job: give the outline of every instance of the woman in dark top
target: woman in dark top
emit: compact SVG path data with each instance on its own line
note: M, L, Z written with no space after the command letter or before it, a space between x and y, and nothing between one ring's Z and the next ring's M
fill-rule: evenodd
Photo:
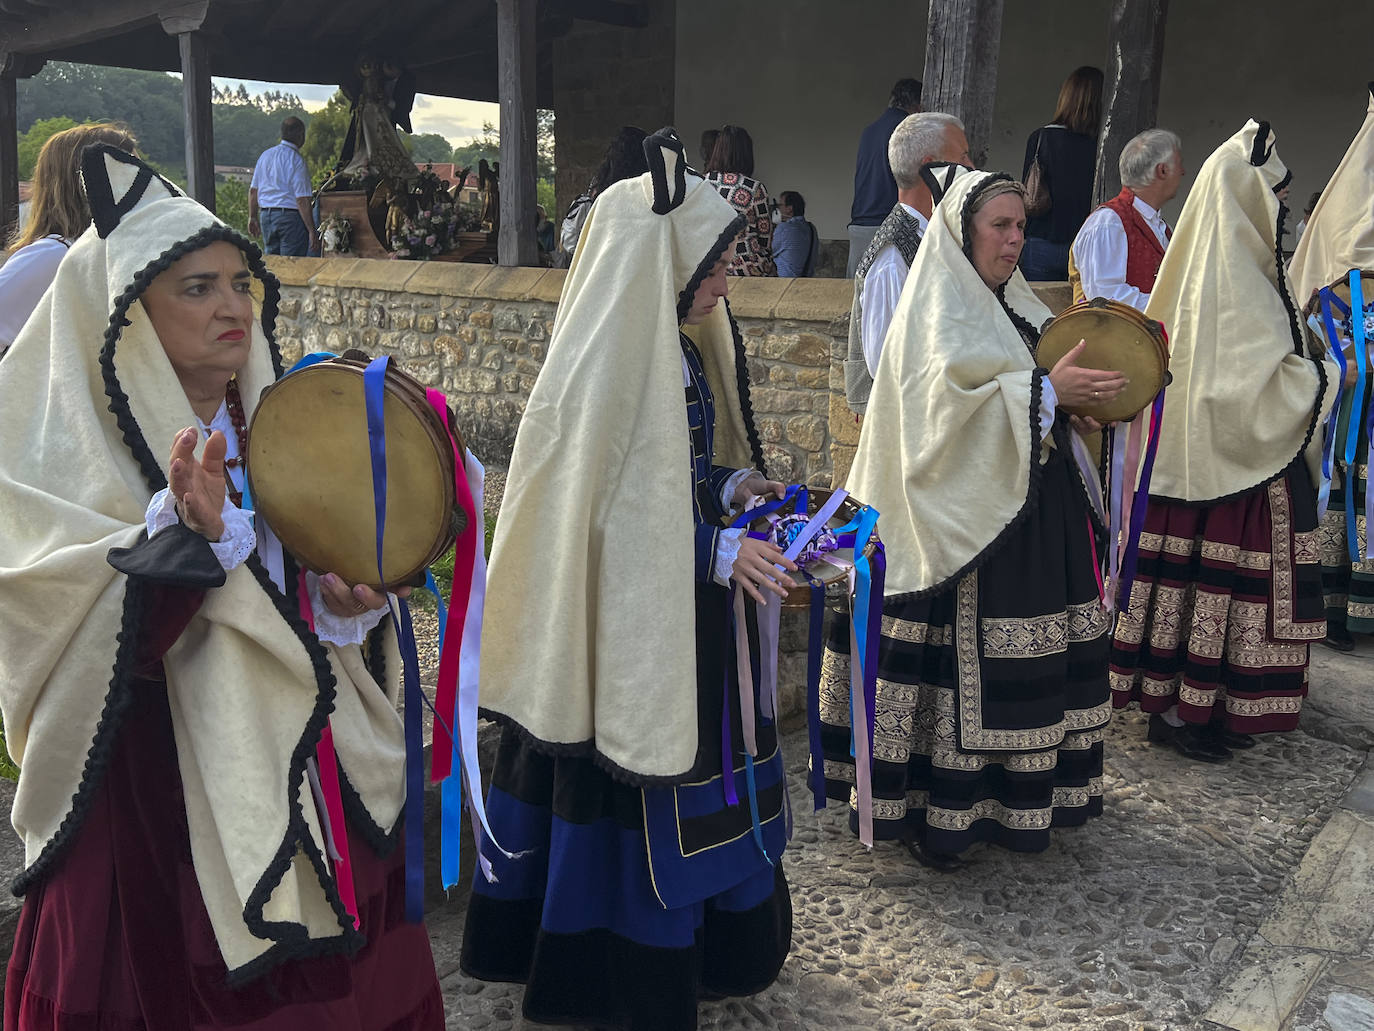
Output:
M1051 124L1034 131L1027 142L1022 181L1027 178L1038 151L1042 175L1052 199L1049 211L1028 220L1020 267L1028 281L1066 281L1069 247L1091 209L1103 81L1103 71L1086 65L1072 72L1063 83Z

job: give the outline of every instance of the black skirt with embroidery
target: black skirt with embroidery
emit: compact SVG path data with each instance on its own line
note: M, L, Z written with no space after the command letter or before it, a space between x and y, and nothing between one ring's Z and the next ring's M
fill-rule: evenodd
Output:
M982 840L1021 852L1048 848L1050 828L1079 825L1102 812L1102 735L1111 713L1108 680L1108 616L1100 604L1087 504L1068 460L1056 449L1043 469L1039 493L1029 513L980 567L956 580L947 590L918 600L902 595L885 599L879 648L873 782L875 839L918 838L931 850L955 854ZM851 743L848 622L835 619L823 661L820 702L827 794L850 803L851 826L857 833L858 817Z

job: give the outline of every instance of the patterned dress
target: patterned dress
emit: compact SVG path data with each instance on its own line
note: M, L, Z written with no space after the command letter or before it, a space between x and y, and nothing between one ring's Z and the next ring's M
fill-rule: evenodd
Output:
M773 228L766 189L761 182L739 173L707 173L706 180L747 219L745 230L735 243L727 273L733 276L776 276L776 269L771 250Z
M1176 705L1183 721L1196 724L1214 722L1240 734L1291 730L1297 726L1302 700L1306 696L1309 643L1325 636L1315 494L1305 465L1298 459L1277 479L1232 498L1208 504L1190 504L1151 497L1140 542L1138 574L1127 609L1118 616L1112 650L1111 679L1114 704L1119 708L1137 700L1145 712L1163 712Z
M1356 524L1356 541L1360 554L1364 553L1368 531L1365 514L1369 472L1369 442L1365 433L1359 433L1354 466L1348 466L1339 456L1333 460L1332 483L1328 509L1320 525L1320 547L1323 589L1327 621L1331 628L1344 627L1350 633L1374 633L1374 560L1352 562L1347 531L1347 491L1353 491L1352 506ZM1337 441L1346 441L1350 412L1344 408L1337 429ZM1367 423L1370 403L1366 397L1360 425Z
M1107 677L1108 617L1099 600L1088 498L1070 454L1067 417L1056 416L1054 439L1024 513L984 555L982 563L933 593L888 596L884 601L878 661L873 756L874 838L920 840L931 851L956 854L981 840L1026 853L1048 848L1051 828L1081 825L1102 812L1103 733L1111 714ZM835 620L822 664L820 703L827 795L850 802L850 829L859 830L851 740L849 630L846 620Z

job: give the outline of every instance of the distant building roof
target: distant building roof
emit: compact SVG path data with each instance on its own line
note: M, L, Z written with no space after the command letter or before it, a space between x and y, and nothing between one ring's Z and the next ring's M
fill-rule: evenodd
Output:
M422 170L428 167L432 169L433 173L443 180L450 189L461 188L477 188L478 184L475 171L470 171L464 183L458 183L457 179L458 173L463 170L452 162L442 163L416 162L416 167Z

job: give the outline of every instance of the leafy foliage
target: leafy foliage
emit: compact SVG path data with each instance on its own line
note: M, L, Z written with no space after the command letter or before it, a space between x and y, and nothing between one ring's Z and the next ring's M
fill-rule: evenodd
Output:
M216 183L216 214L224 222L251 238L248 228L249 215L248 186L237 180L231 179Z
M306 137L302 150L313 180L318 185L333 168L337 160L350 123L350 102L341 91L336 91L324 108L314 113L307 126Z
M25 180L32 178L39 151L49 138L59 132L74 127L79 124L68 117L61 116L52 118L41 119L33 123L27 132L20 135L18 143L18 162L20 179Z
M444 163L452 161L453 147L443 135L436 133L420 133L407 137L402 133L402 140L407 143L411 158L417 162Z

